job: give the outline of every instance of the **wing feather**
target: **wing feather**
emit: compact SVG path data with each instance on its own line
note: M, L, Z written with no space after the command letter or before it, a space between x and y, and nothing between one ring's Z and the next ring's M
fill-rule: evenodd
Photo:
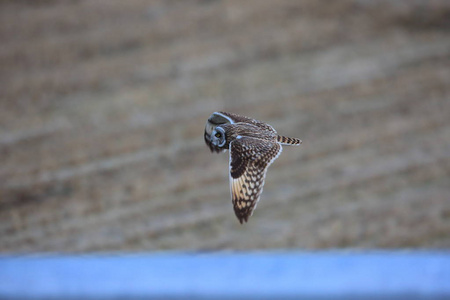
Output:
M271 163L278 157L282 150L281 145L276 142L264 140L256 138L246 137L230 142L230 187L233 205L235 213L241 224L248 221L248 219L252 214L260 198L263 188L266 172Z
M235 114L227 112L220 111L213 114L219 114L223 117L226 117L234 123L245 123L249 124L254 125L264 130L270 131L271 132L276 133L275 129L270 125L260 121L248 117Z

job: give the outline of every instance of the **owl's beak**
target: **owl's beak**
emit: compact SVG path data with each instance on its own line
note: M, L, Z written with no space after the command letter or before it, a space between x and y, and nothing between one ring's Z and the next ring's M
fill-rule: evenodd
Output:
M210 133L209 135L205 130L204 139L206 144L209 148L211 152L215 152L219 153L223 151L223 150L216 146L212 144Z

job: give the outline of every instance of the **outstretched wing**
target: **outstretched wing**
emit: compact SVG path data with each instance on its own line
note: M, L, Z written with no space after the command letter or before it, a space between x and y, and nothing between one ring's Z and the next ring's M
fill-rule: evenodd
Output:
M262 191L267 170L271 163L278 157L282 150L281 145L276 142L268 141L260 139L248 137L243 137L230 142L230 186L233 205L235 213L241 224L247 222L258 202Z

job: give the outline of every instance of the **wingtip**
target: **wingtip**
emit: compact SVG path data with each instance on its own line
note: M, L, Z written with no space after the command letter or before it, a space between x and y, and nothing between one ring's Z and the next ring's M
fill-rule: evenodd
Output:
M249 216L237 216L238 219L241 225L243 225L243 224L248 222L248 220Z

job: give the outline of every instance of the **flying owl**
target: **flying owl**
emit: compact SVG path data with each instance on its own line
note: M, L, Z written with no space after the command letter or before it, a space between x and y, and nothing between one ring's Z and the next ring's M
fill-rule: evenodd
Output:
M282 145L299 145L303 142L299 139L287 137L278 135L272 126L257 120L231 113L223 112L214 112L208 119L206 123L204 135L205 142L212 152L222 152L229 149L229 174L231 195L234 209L236 215L241 224L248 221L254 210L262 192L267 169L275 159L279 156L282 151Z

